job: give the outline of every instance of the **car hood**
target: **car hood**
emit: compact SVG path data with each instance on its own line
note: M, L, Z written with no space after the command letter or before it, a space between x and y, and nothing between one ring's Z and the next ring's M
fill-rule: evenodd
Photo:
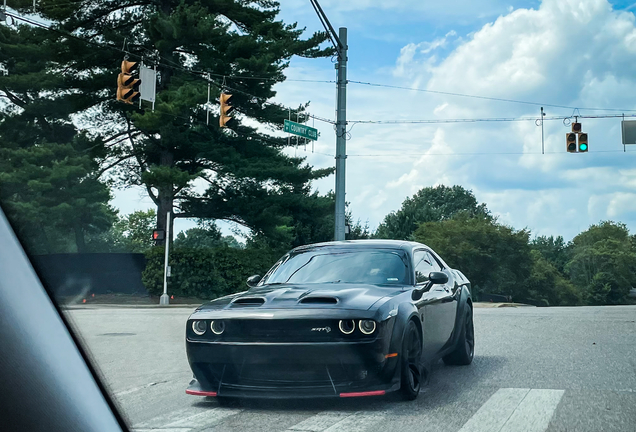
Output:
M282 285L268 285L254 288L242 293L217 299L200 307L199 311L225 309L302 309L348 309L367 310L384 298L395 296L404 291L405 287L392 285L384 286L361 284L308 284L304 285L286 284Z

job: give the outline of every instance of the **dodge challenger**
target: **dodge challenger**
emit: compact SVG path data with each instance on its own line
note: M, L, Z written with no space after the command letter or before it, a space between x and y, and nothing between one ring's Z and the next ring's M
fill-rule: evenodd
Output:
M441 359L450 365L470 365L474 352L474 336L470 281L459 271L451 268L430 248L420 243L388 240L362 240L314 244L296 248L286 254L262 277L255 275L246 280L249 290L216 299L197 308L186 322L186 345L187 357L194 376L185 392L192 395L217 397L222 405L236 398L360 397L381 395L397 391L406 401L415 399L428 378L432 363Z

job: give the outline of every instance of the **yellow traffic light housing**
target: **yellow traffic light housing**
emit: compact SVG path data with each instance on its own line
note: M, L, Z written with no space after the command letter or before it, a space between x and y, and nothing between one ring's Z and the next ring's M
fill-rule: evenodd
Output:
M577 122L575 122L571 124L572 128L572 132L576 133L580 133L582 130L582 124Z
M219 98L220 102L220 111L219 124L221 128L225 128L230 127L233 123L233 117L229 115L234 111L234 107L232 105L232 101L233 95L226 93L221 93Z
M573 153L577 152L576 135L575 133L566 133L566 148L568 152Z
M128 104L132 104L140 99L139 87L142 81L131 74L138 68L138 62L133 62L125 60L121 64L121 72L118 76L117 100Z
M578 152L587 152L589 147L588 146L588 134L586 133L578 133Z

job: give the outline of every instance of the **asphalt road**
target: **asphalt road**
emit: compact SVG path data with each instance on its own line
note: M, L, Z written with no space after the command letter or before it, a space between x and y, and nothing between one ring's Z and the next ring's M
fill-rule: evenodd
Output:
M559 431L636 431L636 306L544 308L492 308L475 310L476 350L473 365L466 367L447 367L440 362L434 369L429 383L415 402L403 402L391 397L303 401L248 401L235 408L220 408L215 401L184 394L191 375L185 355L184 328L190 309L88 307L68 312L92 354L104 378L133 428L138 431L153 430L167 432L230 431L311 431L315 432L412 431L473 432L479 431L528 432Z

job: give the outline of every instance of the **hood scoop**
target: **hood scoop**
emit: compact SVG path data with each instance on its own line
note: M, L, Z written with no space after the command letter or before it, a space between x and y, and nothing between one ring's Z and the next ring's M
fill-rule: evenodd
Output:
M328 304L333 305L338 303L338 299L334 297L318 296L307 296L302 298L299 302L299 304Z
M261 297L240 297L232 302L232 305L243 306L248 306L257 307L262 305L265 303L265 299Z

